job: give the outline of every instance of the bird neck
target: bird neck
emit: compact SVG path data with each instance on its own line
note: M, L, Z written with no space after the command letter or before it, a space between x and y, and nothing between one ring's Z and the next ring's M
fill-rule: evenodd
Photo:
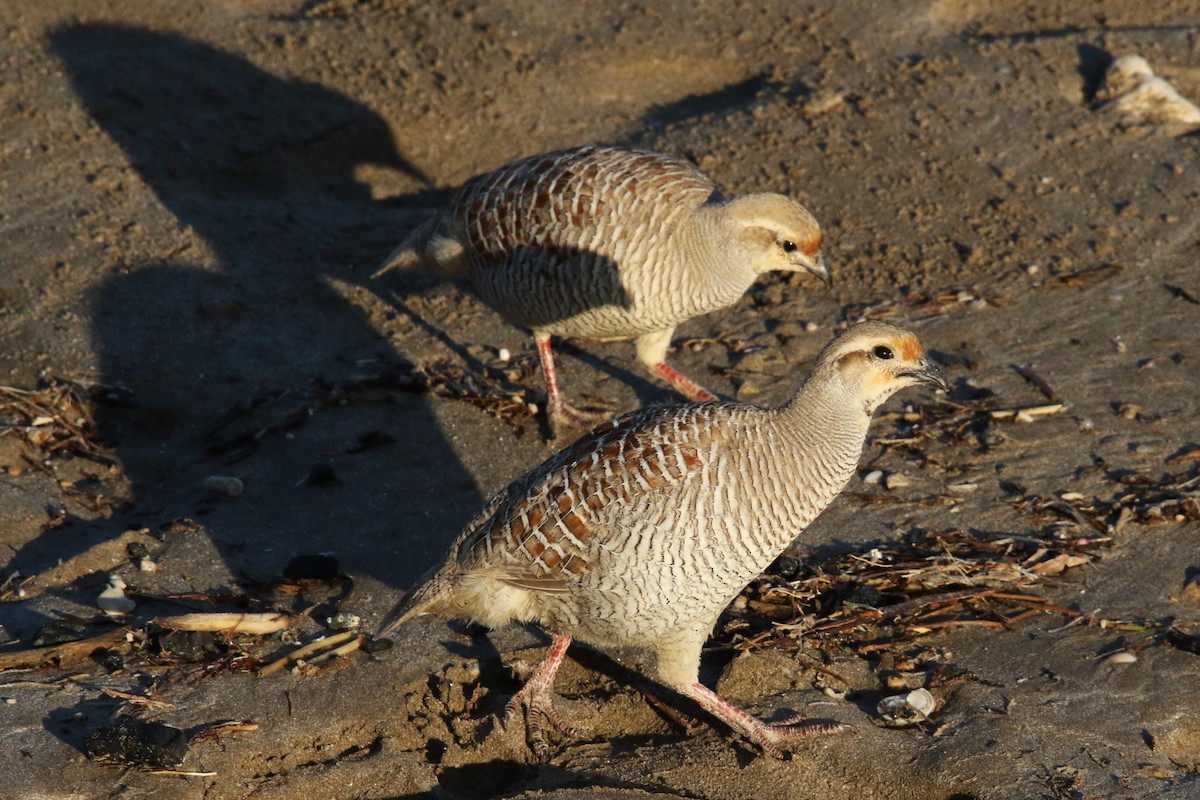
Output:
M691 217L689 235L684 236L686 255L690 266L700 279L715 287L726 288L740 297L759 275L754 266L755 260L746 247L743 227L728 214L728 201L703 204Z
M847 385L835 371L817 368L809 377L788 403L777 411L780 423L796 437L798 446L803 450L805 460L821 467L816 472L834 495L842 489L857 467L866 438L871 418L856 387Z

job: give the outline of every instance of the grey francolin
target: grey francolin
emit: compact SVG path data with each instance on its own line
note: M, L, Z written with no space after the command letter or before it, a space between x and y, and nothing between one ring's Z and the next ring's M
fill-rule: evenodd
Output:
M896 391L917 384L946 385L913 334L885 323L870 322L851 327L822 349L806 381L787 404L771 410L733 402L651 407L635 411L597 428L500 492L454 542L445 562L397 604L381 627L383 635L417 615L435 613L496 627L512 621L536 622L554 636L550 653L506 708L506 721L525 709L526 734L535 753L544 758L550 752L541 725L543 715L566 734L570 729L553 709L551 684L572 638L598 646L637 646L655 654L658 679L776 757L798 738L842 729L839 724L766 723L733 706L698 681L701 648L725 607L800 534L841 491L856 470L873 411Z
M547 409L552 429L561 423L590 426L602 417L578 411L565 401L559 390L551 346L552 336L599 340L635 340L638 358L649 371L695 402L716 400L715 396L664 363L674 328L688 319L733 305L762 273L774 270L809 271L828 283L831 278L822 258L820 226L806 209L783 195L762 193L726 199L712 181L685 159L659 153L591 146L524 158L469 180L453 194L448 210L418 227L387 259L376 276L395 266L427 266L449 276L465 277L480 298L508 320L533 331L547 386Z

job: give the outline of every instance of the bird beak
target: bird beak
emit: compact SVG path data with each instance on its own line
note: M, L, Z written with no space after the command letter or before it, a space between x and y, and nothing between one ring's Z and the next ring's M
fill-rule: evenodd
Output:
M942 390L948 393L950 389L940 369L927 357L923 356L919 363L921 368L904 373L903 376Z
M832 288L833 281L831 273L825 262L822 253L818 252L811 260L805 263L805 269L817 277L820 278L827 288Z

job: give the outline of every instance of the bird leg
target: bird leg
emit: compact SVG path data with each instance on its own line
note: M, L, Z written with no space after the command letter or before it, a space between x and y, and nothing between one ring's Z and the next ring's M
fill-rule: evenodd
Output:
M716 396L666 364L665 362L674 328L670 328L641 335L635 341L638 358L653 375L663 380L678 392L694 402L709 402L717 400Z
M603 412L589 412L578 410L566 402L560 393L551 345L551 337L547 334L534 334L547 388L547 413L550 423L552 434L557 437L559 425L588 429L610 418L611 414Z
M564 721L553 705L551 688L556 674L564 658L571 640L569 635L557 634L554 638L548 653L519 692L512 697L506 705L502 723L506 728L524 705L526 733L530 746L537 758L544 761L550 757L550 748L542 732L541 719L543 714L559 732L568 737L576 738L577 730Z
M665 381L677 391L693 402L710 402L718 400L717 396L705 389L664 362L646 365L651 373Z
M703 709L760 746L768 754L776 758L784 759L789 746L802 739L853 730L851 726L840 723L803 721L793 717L784 722L767 723L734 706L699 682L673 686L675 690L694 701Z

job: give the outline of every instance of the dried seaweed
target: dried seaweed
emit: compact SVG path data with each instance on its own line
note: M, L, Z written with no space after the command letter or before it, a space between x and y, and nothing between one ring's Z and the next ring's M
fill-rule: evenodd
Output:
M85 388L79 384L59 379L53 379L46 385L33 391L0 385L0 434L18 437L38 458L28 460L31 466L45 471L45 460L66 455L81 457L106 466L112 466L118 463L112 452L99 441L93 413L93 401L104 392L104 387Z
M809 567L790 580L770 572L750 585L742 596L749 614L734 618L718 636L718 645L743 649L768 646L795 649L801 638L818 647L846 647L863 652L885 647L902 647L922 635L952 627L968 625L1005 628L1040 612L1075 617L1079 612L1057 606L1048 599L1025 590L1050 574L1091 561L1107 542L1096 539L1061 540L957 529L936 533L924 532L911 535L907 541L879 545L866 553L850 552ZM764 629L762 617L771 621Z
M1086 528L1103 535L1118 534L1128 523L1151 524L1180 523L1200 520L1200 464L1195 464L1189 471L1166 474L1157 479L1140 472L1107 471L1106 478L1121 487L1111 500L1088 498L1076 492L1064 492L1056 497L1023 497L1012 502L1014 509L1059 528Z

